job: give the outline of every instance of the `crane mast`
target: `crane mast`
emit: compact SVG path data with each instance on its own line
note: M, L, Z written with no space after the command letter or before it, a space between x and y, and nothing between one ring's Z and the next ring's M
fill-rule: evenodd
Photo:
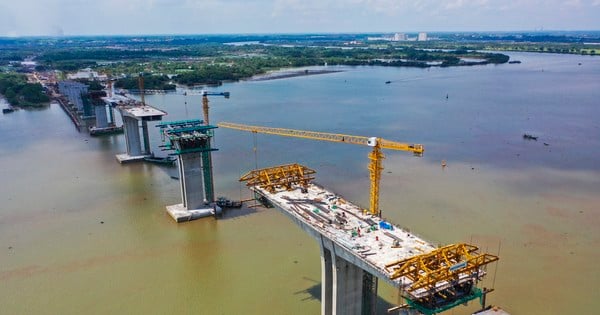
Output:
M229 92L214 92L202 91L202 99L203 109L204 121L205 125L209 125L209 102L208 97L209 95L220 96L224 96L225 98L229 98L230 94Z
M145 105L144 87L144 80L143 73L140 73L138 79L138 87L140 92L140 96L142 105Z
M325 141L346 143L374 147L369 155L369 161L370 181L371 185L370 190L370 213L373 215L380 215L379 204L379 184L383 167L382 162L385 157L381 149L388 149L412 152L415 156L422 156L424 149L423 145L419 144L410 144L392 141L374 137L369 137L330 133L290 129L255 126L224 122L222 122L216 125L223 128L233 129L251 132L291 137Z

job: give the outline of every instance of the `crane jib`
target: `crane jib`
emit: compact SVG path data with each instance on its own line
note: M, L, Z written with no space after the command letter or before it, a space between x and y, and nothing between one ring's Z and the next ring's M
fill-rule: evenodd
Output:
M292 137L326 141L335 142L341 142L360 145L371 146L375 146L369 142L374 137L369 137L320 132L299 130L282 128L265 127L239 124L223 122L216 125L220 127L241 130L256 133L260 133ZM392 141L379 138L376 138L376 145L383 149L410 151L417 153L423 153L423 146L419 144L409 144Z

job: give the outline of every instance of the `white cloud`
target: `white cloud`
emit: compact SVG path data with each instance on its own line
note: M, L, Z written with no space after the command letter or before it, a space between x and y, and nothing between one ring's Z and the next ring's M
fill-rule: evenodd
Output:
M533 29L542 25L546 28L579 29L600 29L600 0L411 0L179 0L44 0L0 0L0 35L17 34L22 35L59 34L62 28L67 35L83 34L222 33L317 32L368 32L377 31L492 30Z

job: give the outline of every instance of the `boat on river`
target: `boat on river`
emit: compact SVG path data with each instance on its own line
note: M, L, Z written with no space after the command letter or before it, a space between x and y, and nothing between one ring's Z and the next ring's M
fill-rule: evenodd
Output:
M221 207L222 208L241 208L242 204L242 202L240 201L234 201L230 200L225 197L218 197L216 201L217 206Z
M523 133L523 138L527 140L533 140L537 141L538 137L539 136L534 136L530 134L525 133L524 135Z

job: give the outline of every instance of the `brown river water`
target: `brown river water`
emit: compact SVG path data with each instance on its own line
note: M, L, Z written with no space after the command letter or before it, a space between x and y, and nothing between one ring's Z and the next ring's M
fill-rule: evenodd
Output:
M357 67L339 68L342 72L269 81L229 83L217 89L231 91L231 99L211 98L211 122L223 121L381 137L392 140L425 144L425 157L417 158L403 152L387 152L381 190L383 216L437 244L471 242L502 258L489 268L485 285L496 289L487 300L515 314L596 314L600 308L600 267L600 88L600 57L529 54L512 54L523 64L439 69L408 69ZM94 138L78 132L57 104L42 110L20 110L0 117L0 314L320 314L320 266L318 245L275 209L230 210L220 221L209 218L177 225L165 212L165 206L181 202L176 169L144 164L119 165L114 155L125 151L123 135ZM214 143L220 149L213 155L217 194L240 200L250 195L236 180L253 167L298 162L317 170L317 182L359 204L368 205L368 148L262 135L217 129ZM147 102L168 112L165 121L201 117L200 96L156 95L146 97ZM379 314L398 301L397 293L380 281ZM160 156L158 130L151 126L152 146ZM476 304L447 311L451 314L470 314ZM523 140L523 132L537 135L538 141ZM256 139L258 154L252 152ZM439 163L448 161L444 170Z

